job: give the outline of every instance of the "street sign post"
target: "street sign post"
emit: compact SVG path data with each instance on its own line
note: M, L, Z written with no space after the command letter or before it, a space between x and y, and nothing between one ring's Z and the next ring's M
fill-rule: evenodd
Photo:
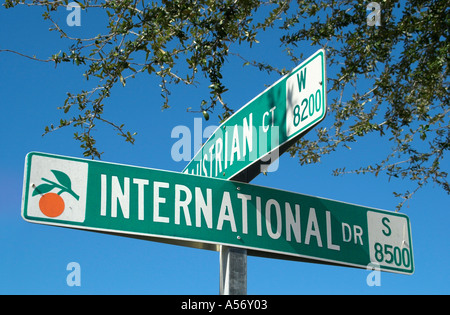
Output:
M206 249L217 250L220 245L246 249L249 255L253 255L365 268L370 263L378 263L381 270L412 275L414 271L413 252L409 219L406 215L310 196L232 181L138 167L38 153L29 153L26 158L22 206L22 215L25 220L36 223L101 232Z
M279 156L303 135L324 118L326 113L326 95L325 50L319 50L304 62L248 103L219 127L202 147L185 169L185 173L232 180L248 183L261 172L267 171L270 164L277 160ZM220 289L221 293L246 294L246 260L247 254L245 250L225 246L221 246Z
M244 106L221 125L217 129L202 147L183 171L185 173L224 179L230 179L248 182L255 177L262 171L261 166L269 164L277 159L284 151L325 117L327 104L326 95L325 51L320 49L291 72L279 80Z

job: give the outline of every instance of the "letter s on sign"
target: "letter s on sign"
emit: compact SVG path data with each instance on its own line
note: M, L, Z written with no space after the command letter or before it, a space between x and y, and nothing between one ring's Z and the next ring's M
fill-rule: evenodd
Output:
M389 236L390 236L392 232L390 227L389 227L388 223L390 223L390 220L386 217L385 216L382 220L382 224L387 228L387 231L385 230L382 231L383 234L388 237Z

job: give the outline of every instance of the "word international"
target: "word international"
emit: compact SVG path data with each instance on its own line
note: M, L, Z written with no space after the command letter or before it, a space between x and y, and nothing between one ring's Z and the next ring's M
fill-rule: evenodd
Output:
M29 153L26 159L22 214L25 220L37 223L89 230L201 248L217 250L219 244L249 249L249 254L270 257L288 256L292 259L336 264L364 268L371 262L380 263L380 270L411 274L414 270L409 218L405 215L327 199L233 181L139 167L64 157L40 153Z

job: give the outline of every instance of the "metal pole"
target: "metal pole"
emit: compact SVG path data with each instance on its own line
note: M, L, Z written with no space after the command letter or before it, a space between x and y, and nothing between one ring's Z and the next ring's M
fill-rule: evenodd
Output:
M220 290L219 288L220 295L247 295L247 250L239 248L222 245L220 245ZM254 176L250 178L249 168L238 176L231 179L239 182L248 183Z
M247 250L245 249L238 248L221 245L220 248L220 295L247 295Z

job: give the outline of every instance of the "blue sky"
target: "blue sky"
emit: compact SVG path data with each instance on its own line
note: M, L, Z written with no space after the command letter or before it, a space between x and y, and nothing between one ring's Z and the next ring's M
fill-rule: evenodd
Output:
M36 62L10 53L0 53L0 83L1 103L0 130L2 145L0 162L0 293L49 294L217 294L219 290L219 253L210 251L69 229L32 224L24 221L20 216L24 161L27 152L37 151L82 158L82 150L73 138L74 128L66 128L42 137L45 125L57 124L63 113L57 110L64 100L67 92L76 92L87 87L82 78L82 70L65 63L55 68L53 64ZM381 287L369 287L366 282L367 270L253 257L248 257L248 294L450 294L448 262L450 258L448 196L440 188L431 184L420 190L403 208L402 212L410 216L416 272L411 276L387 273L381 273ZM162 101L157 80L145 75L128 81L126 88L115 87L106 107L105 118L125 123L130 130L138 132L135 145L126 144L109 126L99 124L96 130L97 140L105 161L175 171L182 171L188 162L175 162L171 156L171 148L177 140L171 138L172 129L180 124L193 129L194 119L202 115L187 112L185 108L197 106L202 99L208 99L207 88L200 84L197 88L178 86L173 88L170 110L161 111ZM332 170L339 167L359 167L383 157L389 146L379 146L378 136L369 136L352 146L352 150L341 150L322 158L321 163L301 167L296 158L281 156L277 172L255 178L253 184L322 197L381 209L394 210L398 202L391 192L400 192L413 187L408 181L391 179L384 176L360 175L332 176ZM57 33L48 31L50 25L42 19L40 9L22 7L9 10L0 9L0 18L4 26L0 30L0 47L15 50L44 59L48 56L66 48L68 42L61 41ZM225 99L235 111L280 78L242 65L238 58L229 57L230 64L224 70L224 79L229 89ZM244 50L246 56L260 58L277 66L291 68L296 66L283 57L278 42L266 34L260 37L263 44ZM70 287L66 284L67 266L71 262L78 262L81 268L81 287ZM67 29L75 35L91 33L93 28L98 27L95 17L82 12L82 27ZM321 47L306 46L301 48L305 58ZM216 112L208 122L203 121L203 128L218 123ZM60 8L56 16L63 23L68 13ZM330 119L325 118L321 126L332 125ZM445 169L449 166L448 158L442 162ZM331 74L339 69L327 69Z

